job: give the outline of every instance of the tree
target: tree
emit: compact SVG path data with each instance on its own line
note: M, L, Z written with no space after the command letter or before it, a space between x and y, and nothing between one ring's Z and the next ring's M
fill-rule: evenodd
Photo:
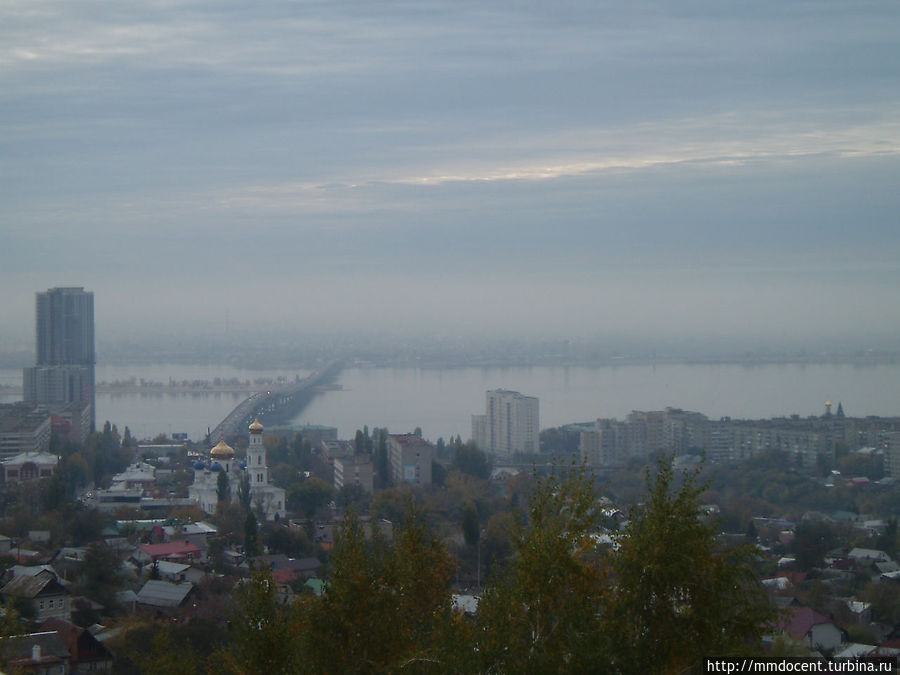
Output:
M529 501L525 517L515 528L512 537L515 554L504 576L487 588L478 610L477 652L483 659L478 668L481 672L596 672L603 660L597 648L604 579L591 535L596 527L598 512L592 480L583 468L573 470L563 479L556 473L545 479L539 479Z
M230 488L230 484L228 476L225 471L219 471L217 478L217 502L223 502L230 501L231 497Z
M618 551L611 556L610 566L615 582L609 591L603 612L603 633L613 669L623 672L680 672L698 664L704 656L746 654L760 647L762 633L775 615L751 568L753 548L746 544L729 550L720 550L716 542L717 528L700 518L700 496L705 486L696 484L697 473L683 476L679 487L670 461L659 460L654 478L647 472L648 495L644 504L633 509Z
M799 524L795 529L795 535L792 545L798 568L804 571L823 564L825 554L835 546L836 540L834 529L826 522L821 520L808 520Z
M331 501L334 495L334 489L330 484L319 478L311 477L299 483L295 483L290 486L286 497L289 509L293 511L301 511L308 517L312 517L318 508Z
M256 517L252 511L248 511L244 523L244 545L245 551L248 557L256 556L259 552L258 548L258 523Z
M491 464L486 454L477 448L473 441L468 443L456 446L453 459L453 466L457 469L465 473L484 479L490 478L491 472Z
M477 508L473 502L469 501L463 506L462 517L462 529L466 545L473 547L479 545L480 533L480 526Z
M876 542L876 548L884 551L893 558L896 557L898 526L898 520L896 516L891 516L888 520L884 532L877 537Z
M410 672L418 672L415 664L436 663L436 650L451 644L436 638L453 633L447 627L450 617L449 588L452 562L442 543L428 534L418 514L409 503L405 526L399 530L394 547L389 546L375 529L368 541L358 520L352 513L345 519L336 537L332 572L324 596L312 605L308 619L311 666L312 672L333 673L358 672L391 672L408 667ZM316 648L324 644L341 645L341 650L322 650ZM437 667L434 672L452 672L453 668ZM460 650L460 645L452 644L452 651Z
M377 487L384 489L390 487L392 483L389 468L387 445L387 433L385 429L380 429L378 435L378 442L375 452L375 467L377 479Z
M115 594L121 585L119 576L120 562L115 552L104 544L94 544L89 546L85 554L83 568L83 593L89 598L98 602L108 609L115 603Z
M250 483L249 472L245 471L241 476L238 491L239 502L242 508L245 512L249 512L251 507L252 496Z
M257 569L246 583L236 586L234 607L230 617L231 632L230 649L214 656L211 662L224 664L226 672L238 674L249 673L295 673L304 671L300 641L296 639L301 634L300 613L293 605L281 603L278 598L275 584L267 572Z

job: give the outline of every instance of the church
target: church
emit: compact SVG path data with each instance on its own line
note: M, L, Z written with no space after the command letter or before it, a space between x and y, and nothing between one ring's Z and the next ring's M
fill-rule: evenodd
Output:
M215 513L218 502L219 475L226 475L230 502L238 501L241 482L245 475L249 480L251 509L268 520L285 517L285 490L269 483L269 470L263 438L263 426L257 418L249 427L249 445L247 451L246 461L240 461L235 458L235 451L223 439L210 451L209 460L199 461L194 465L195 475L193 484L188 488L189 497L198 503L202 510L207 513Z

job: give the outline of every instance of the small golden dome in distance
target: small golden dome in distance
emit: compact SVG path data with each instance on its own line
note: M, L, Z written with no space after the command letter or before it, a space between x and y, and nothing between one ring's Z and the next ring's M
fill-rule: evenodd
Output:
M252 434L261 434L264 428L257 418L249 427L249 432Z
M210 455L212 458L221 459L230 459L234 457L235 453L234 449L227 444L223 439L211 450Z

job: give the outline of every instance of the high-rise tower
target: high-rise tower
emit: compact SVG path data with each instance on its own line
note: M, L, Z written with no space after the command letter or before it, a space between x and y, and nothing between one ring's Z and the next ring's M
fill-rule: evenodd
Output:
M53 406L75 404L90 405L90 426L95 427L95 389L94 304L93 293L84 291L83 287L60 287L36 294L36 366L25 369L23 375L24 398L28 402Z
M537 397L525 396L515 391L498 389L486 391L486 415L472 415L473 431L473 439L479 448L500 458L509 459L515 452L530 453L539 453L539 403Z

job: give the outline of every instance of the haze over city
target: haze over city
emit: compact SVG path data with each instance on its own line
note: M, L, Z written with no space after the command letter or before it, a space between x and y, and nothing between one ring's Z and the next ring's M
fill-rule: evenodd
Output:
M499 2L193 3L146 2L138 5L30 0L0 4L0 176L2 347L31 345L35 291L59 285L80 285L95 292L98 340L131 339L145 335L248 333L253 318L273 331L557 337L620 335L756 340L761 344L835 339L863 348L896 348L900 316L894 309L900 284L900 100L900 16L895 3L571 3L544 5Z

